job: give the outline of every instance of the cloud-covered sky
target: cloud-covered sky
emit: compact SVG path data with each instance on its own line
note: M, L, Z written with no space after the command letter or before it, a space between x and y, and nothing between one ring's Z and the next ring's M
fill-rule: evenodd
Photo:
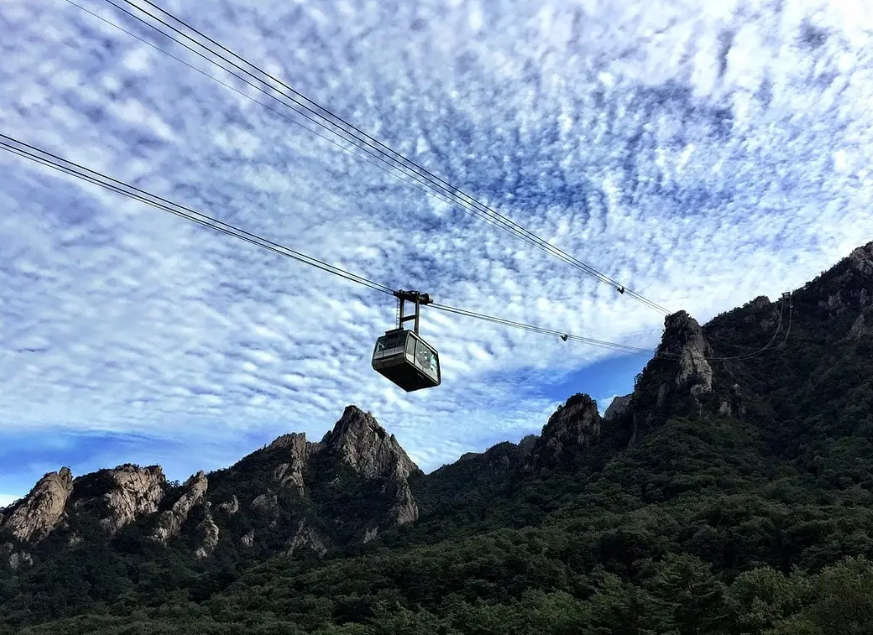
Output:
M702 321L764 293L772 297L809 279L873 236L873 17L864 0L686 1L450 1L388 2L176 0L168 9L387 144L579 258L674 311L683 307ZM68 463L76 473L123 462L163 463L172 478L228 464L284 431L299 430L319 439L350 402L372 412L426 470L497 441L539 430L555 403L580 390L605 402L628 389L645 360L431 311L425 313L423 334L441 353L444 382L439 389L405 394L369 369L373 342L395 319L391 299L0 152L0 496L19 496L44 472ZM554 259L431 197L61 0L5 0L0 7L0 131L395 288L419 288L447 304L602 339L655 347L663 317ZM98 0L77 1L252 96L257 93Z

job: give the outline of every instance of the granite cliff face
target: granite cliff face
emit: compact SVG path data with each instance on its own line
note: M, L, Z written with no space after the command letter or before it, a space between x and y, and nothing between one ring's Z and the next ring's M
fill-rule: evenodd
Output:
M171 509L162 512L159 516L152 538L158 542L165 543L180 533L183 524L187 519L192 509L204 499L208 488L208 480L204 472L200 471L188 479L183 486L184 492L180 498L172 505Z
M143 468L135 465L126 464L116 468L77 478L73 485L73 494L70 499L71 506L70 515L96 516L100 527L109 534L113 534L144 516L153 514L158 510L158 506L165 493L167 482L160 465Z
M23 500L8 512L0 523L0 533L24 542L36 544L58 529L66 529L83 515L94 521L108 534L112 534L140 518L155 512L164 494L166 480L160 467L141 468L133 465L124 465L111 470L106 470L74 479L69 469L65 467L57 472L46 474Z
M34 487L24 500L15 507L4 517L0 517L0 530L21 541L37 543L51 533L63 518L67 501L73 489L73 478L69 469L65 467L58 471L46 474Z
M332 432L327 433L322 440L322 444L327 451L339 457L359 474L366 478L387 478L404 480L419 470L394 437L384 430L370 413L366 413L353 406L348 406Z
M606 421L618 418L624 414L630 404L633 394L628 394L630 395L615 397L607 408L604 414L603 419Z
M596 403L589 395L577 394L572 397L551 416L534 445L528 459L528 467L534 471L558 466L575 453L598 442L601 431L601 420Z
M816 283L825 291L818 301L818 307L832 316L837 316L862 310L873 305L873 290L869 283L873 275L873 242L856 249L841 263Z
M304 473L309 457L314 448L313 444L307 443L305 434L299 433L292 433L278 438L269 445L269 449L280 450L285 454L285 461L276 466L273 472L273 478L279 488L292 488L298 495L303 496L305 492Z
M640 433L675 414L692 412L699 415L711 404L715 378L713 368L707 359L714 356L713 350L698 322L684 311L666 316L664 333L656 354L637 377L633 393L609 413L609 419L626 423L630 429L629 444L633 445Z
M393 436L386 432L371 415L353 406L349 406L333 430L325 435L321 443L326 452L337 457L365 479L383 481L382 492L394 498L389 513L390 522L404 524L416 521L419 511L408 483L409 476L421 472Z
M713 370L706 357L714 357L712 348L706 340L698 322L684 311L666 317L665 332L658 354L675 359L676 371L672 390L665 384L659 391L658 407L662 407L673 391L691 395L695 404L699 404L701 396L712 392Z

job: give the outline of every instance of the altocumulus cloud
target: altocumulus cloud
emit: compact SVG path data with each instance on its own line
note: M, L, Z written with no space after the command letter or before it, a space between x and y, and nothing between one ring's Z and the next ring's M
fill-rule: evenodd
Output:
M538 2L294 3L264 1L169 2L166 7L393 147L570 252L671 309L684 308L702 320L762 293L772 295L802 283L873 235L871 172L873 148L873 16L861 0L832 3L814 0L700 2ZM427 470L492 440L537 431L554 404L546 389L577 369L605 361L607 352L428 311L423 332L442 352L445 382L441 389L405 395L368 368L373 340L394 320L390 299L3 154L0 165L0 431L38 440L62 434L137 435L146 454L150 442L221 448L200 457L189 452L181 473L224 460L241 442L295 429L320 436L350 402L372 411ZM396 288L421 288L448 304L610 340L654 347L662 326L659 315L320 139L61 0L12 0L0 11L0 130ZM82 4L208 71L210 66L96 0Z

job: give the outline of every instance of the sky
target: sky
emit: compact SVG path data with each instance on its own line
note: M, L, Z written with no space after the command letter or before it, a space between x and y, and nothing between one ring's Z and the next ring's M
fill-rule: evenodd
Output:
M798 287L873 237L873 15L861 0L690 1L588 0L388 1L175 0L161 5L388 145L557 246L671 310L685 309L701 321L753 299ZM421 334L441 352L443 385L407 395L370 369L374 339L394 325L393 299L1 152L0 155L0 504L23 495L43 473L68 465L76 475L126 462L163 465L170 479L226 466L285 432L301 431L317 441L352 403L374 414L426 472L499 441L539 431L554 407L575 392L591 393L603 410L614 396L627 393L646 359L425 309ZM393 288L417 288L444 304L595 338L654 349L664 325L662 315L315 135L291 112L282 117L252 100L258 93L101 0L75 2L239 90L235 92L64 0L2 0L0 10L0 131Z

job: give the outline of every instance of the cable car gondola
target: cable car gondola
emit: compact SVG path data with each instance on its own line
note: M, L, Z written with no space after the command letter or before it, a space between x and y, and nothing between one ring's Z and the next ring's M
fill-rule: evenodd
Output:
M419 335L420 306L431 302L430 296L414 291L395 291L399 304L398 327L387 331L377 339L371 364L375 370L401 388L408 392L435 387L441 384L441 378L438 352ZM415 304L415 313L408 316L404 315L404 304L407 300ZM403 327L404 322L414 319L414 330L408 330Z

